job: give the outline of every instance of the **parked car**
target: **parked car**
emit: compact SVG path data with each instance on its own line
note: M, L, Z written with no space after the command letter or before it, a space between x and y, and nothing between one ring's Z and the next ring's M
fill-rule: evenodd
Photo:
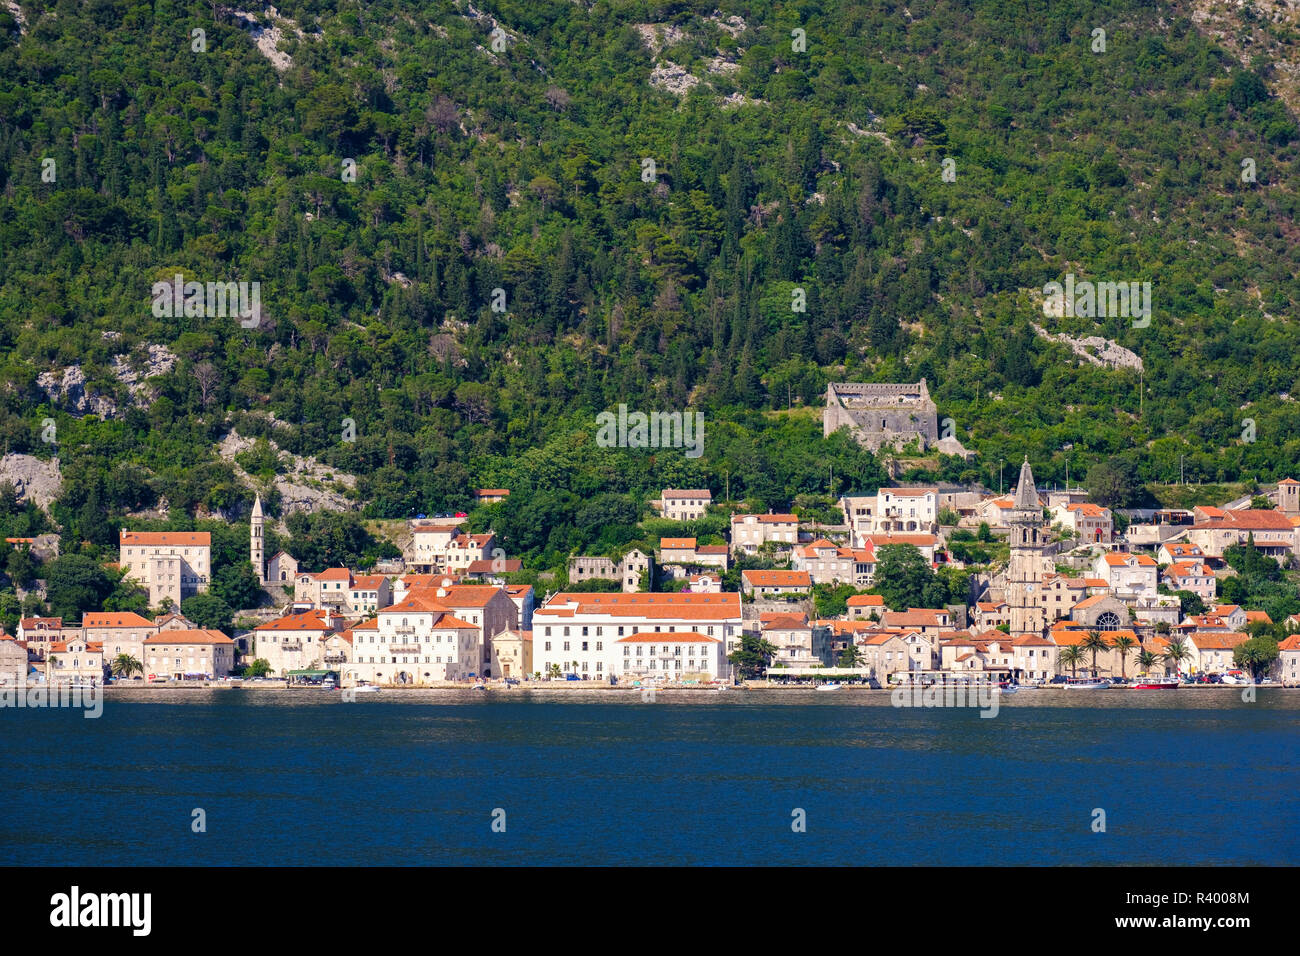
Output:
M1055 684L1062 684L1067 683L1070 679L1068 675L1058 674L1051 679L1050 683Z

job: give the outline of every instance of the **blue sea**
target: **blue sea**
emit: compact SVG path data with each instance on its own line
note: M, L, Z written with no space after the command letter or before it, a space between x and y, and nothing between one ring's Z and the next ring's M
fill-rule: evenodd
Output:
M1263 688L1250 704L1235 690L1020 692L990 720L973 709L896 709L885 692L734 691L666 693L647 703L633 692L514 689L510 691L387 691L348 703L328 691L111 691L99 720L72 710L0 709L0 771L7 812L0 816L0 865L585 865L1122 865L1297 864L1300 854L1300 692Z

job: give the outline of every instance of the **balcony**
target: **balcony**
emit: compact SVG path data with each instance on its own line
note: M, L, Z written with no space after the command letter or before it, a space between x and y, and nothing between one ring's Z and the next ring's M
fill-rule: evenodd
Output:
M301 652L303 649L303 644L299 642L290 644L288 643L279 645L282 651L288 651Z
M347 661L346 655L340 654L334 654L330 655L326 655L323 659L324 662L328 664L337 664L346 663Z
M411 635L415 634L416 630L414 626L403 626L394 628L395 633L400 634Z
M389 652L393 654L418 654L420 651L420 646L415 644L409 645L397 645L389 647Z

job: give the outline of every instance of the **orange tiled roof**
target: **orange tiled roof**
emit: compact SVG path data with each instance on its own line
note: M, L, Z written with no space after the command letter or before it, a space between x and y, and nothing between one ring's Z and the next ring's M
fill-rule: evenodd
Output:
M132 612L109 612L95 613L83 613L82 627L155 627L154 623L143 617Z
M615 643L661 643L665 644L680 643L720 643L720 639L702 634L698 632L689 631L687 632L643 632L617 639Z
M120 530L120 545L141 546L187 546L210 547L210 532L136 532Z
M1249 635L1242 632L1226 631L1196 631L1189 636L1189 640L1199 651L1214 650L1230 650L1250 639Z
M320 630L330 630L329 619L326 611L314 609L308 611L287 615L272 621L256 626L254 631Z
M144 645L183 644L210 644L214 645L233 644L234 642L220 631L215 629L194 629L163 632L145 640Z
M741 577L753 586L764 587L810 587L812 582L809 573L805 571L771 570L744 570Z

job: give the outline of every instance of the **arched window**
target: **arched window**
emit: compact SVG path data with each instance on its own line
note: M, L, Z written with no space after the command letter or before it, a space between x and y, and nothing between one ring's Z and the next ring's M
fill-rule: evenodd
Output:
M1121 621L1118 615L1111 611L1105 611L1097 619L1096 625L1099 630L1106 631L1111 631L1119 629Z

